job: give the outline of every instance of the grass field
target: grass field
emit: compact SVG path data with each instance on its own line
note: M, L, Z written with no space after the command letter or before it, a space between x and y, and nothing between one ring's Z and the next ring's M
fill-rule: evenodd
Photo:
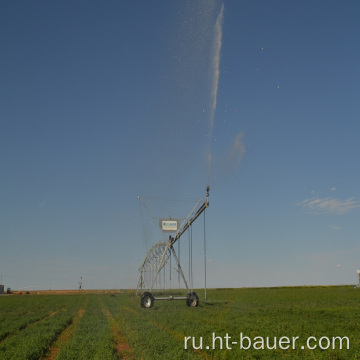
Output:
M0 296L0 359L103 359L282 359L360 359L360 289L345 286L339 287L250 288L246 289L207 289L207 303L203 301L203 291L199 290L200 304L197 308L187 307L184 301L156 301L152 309L141 309L140 298L128 290L120 293L82 293L53 295L41 294Z

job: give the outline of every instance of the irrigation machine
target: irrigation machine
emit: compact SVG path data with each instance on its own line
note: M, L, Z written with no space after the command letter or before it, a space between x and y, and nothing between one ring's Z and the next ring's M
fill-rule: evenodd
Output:
M205 211L209 204L209 194L210 186L206 187L206 200L199 199L189 213L186 218L181 219L163 218L157 218L152 215L148 207L140 196L138 198L156 224L160 227L164 240L156 243L149 249L139 268L140 277L138 283L137 290L137 294L141 294L141 305L144 309L153 307L155 300L185 300L188 307L197 307L199 304L199 295L193 290L192 257L192 224L198 219L201 214L204 214L204 255L205 277L205 301L206 299L206 248L205 225ZM167 276L169 276L171 285L172 267L173 266L178 278L179 288L180 290L180 277L182 280L187 291L187 296L162 296L162 292L157 296L153 294L159 290L155 287L164 279L165 284L165 269L167 269ZM180 239L187 231L189 235L189 275L187 280L180 263ZM175 243L178 243L178 255L175 250ZM175 265L171 265L174 260Z
M353 287L357 288L360 288L360 270L357 270L358 280L358 284L357 284Z

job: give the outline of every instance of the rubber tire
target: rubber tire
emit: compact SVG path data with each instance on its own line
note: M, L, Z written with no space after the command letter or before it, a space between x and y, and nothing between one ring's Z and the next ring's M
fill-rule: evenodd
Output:
M144 308L149 308L153 307L155 299L154 298L150 292L146 292L141 295L141 306Z
M198 307L199 303L199 299L198 295L194 292L188 293L186 303L188 307Z

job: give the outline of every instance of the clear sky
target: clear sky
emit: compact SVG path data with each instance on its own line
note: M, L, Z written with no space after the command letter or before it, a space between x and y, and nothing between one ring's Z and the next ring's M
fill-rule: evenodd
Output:
M4 285L17 289L74 289L82 275L84 288L128 288L137 286L139 266L149 246L163 238L151 225L151 220L136 198L204 198L206 185L210 184L210 206L206 213L207 265L207 286L212 287L355 284L360 263L360 166L360 98L359 63L360 5L358 1L177 1L2 1L0 6L0 272ZM154 200L148 204L156 217L187 213L191 203ZM200 230L194 252L197 285L202 286L202 236Z

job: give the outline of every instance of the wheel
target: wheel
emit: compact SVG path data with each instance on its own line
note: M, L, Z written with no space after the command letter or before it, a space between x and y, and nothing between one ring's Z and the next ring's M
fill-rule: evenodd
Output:
M187 295L186 303L188 307L198 307L199 304L199 300L198 295L194 292L192 292Z
M141 306L144 308L151 308L153 306L154 302L154 298L150 292L146 292L142 294L141 299Z

